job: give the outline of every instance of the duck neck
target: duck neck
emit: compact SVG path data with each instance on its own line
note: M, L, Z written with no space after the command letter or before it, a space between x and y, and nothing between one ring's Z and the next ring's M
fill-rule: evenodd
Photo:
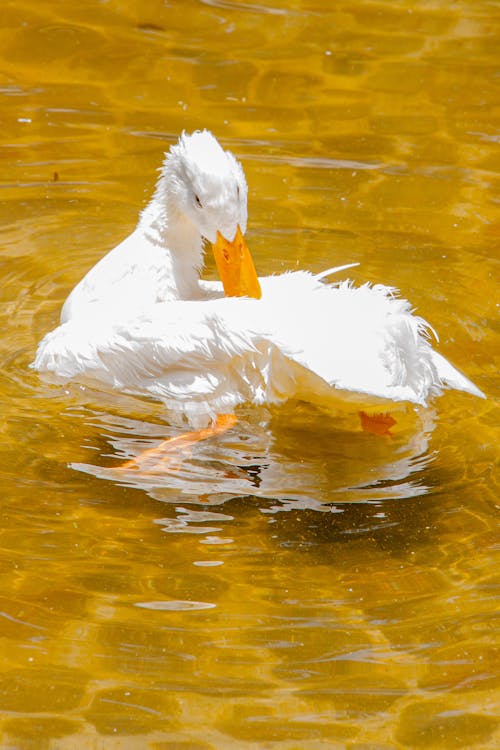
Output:
M154 196L142 214L138 226L150 245L162 254L161 262L163 267L165 284L168 288L166 296L178 299L196 298L199 287L200 272L203 265L203 240L196 226L176 208L168 190L167 175L163 174L158 182Z

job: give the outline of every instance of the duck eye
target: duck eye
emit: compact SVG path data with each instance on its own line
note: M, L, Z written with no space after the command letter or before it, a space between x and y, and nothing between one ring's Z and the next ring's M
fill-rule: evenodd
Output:
M198 206L198 207L202 208L202 204L200 199L198 195L195 195L195 200Z

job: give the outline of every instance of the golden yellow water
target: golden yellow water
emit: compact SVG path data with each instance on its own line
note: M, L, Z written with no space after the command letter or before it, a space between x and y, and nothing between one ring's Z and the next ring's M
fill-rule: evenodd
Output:
M498 566L500 131L500 4L492 1L238 0L3 0L0 9L1 292L0 392L2 399L0 566L0 742L1 748L199 750L238 748L284 750L498 747L499 647L496 629ZM384 282L398 287L440 333L439 349L484 390L488 400L449 392L426 409L401 415L392 439L362 432L356 413L335 420L301 403L274 410L243 408L237 428L197 447L174 474L125 484L109 466L178 431L163 420L161 406L115 394L46 385L28 367L40 336L56 325L64 296L90 266L132 229L151 192L163 153L183 129L208 127L243 161L250 187L248 240L261 273L360 262L351 275L358 282Z

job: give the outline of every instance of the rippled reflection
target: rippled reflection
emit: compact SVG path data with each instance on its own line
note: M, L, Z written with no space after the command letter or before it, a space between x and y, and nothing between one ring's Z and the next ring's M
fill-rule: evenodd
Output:
M401 427L396 423L397 432L384 436L363 433L356 405L351 405L351 412L336 414L319 414L306 405L296 404L269 412L263 409L247 413L227 435L212 437L172 457L158 473L114 468L144 450L157 446L161 440L179 434L179 429L97 412L85 420L96 432L99 463L72 463L72 468L109 481L144 490L154 499L175 503L184 496L191 502L218 504L229 498L247 495L277 501L274 510L298 507L330 512L332 504L408 498L426 493L425 469L432 457L427 447L434 423L434 415L431 409L399 408ZM102 439L112 447L112 455L103 449ZM102 454L113 460L103 465Z

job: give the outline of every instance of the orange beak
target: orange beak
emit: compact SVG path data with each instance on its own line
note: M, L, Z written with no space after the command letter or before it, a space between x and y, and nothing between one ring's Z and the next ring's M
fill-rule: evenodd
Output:
M238 224L236 235L231 242L227 240L218 232L216 241L213 245L213 251L217 269L223 285L226 296L245 296L260 299L262 294L260 285L251 254Z

